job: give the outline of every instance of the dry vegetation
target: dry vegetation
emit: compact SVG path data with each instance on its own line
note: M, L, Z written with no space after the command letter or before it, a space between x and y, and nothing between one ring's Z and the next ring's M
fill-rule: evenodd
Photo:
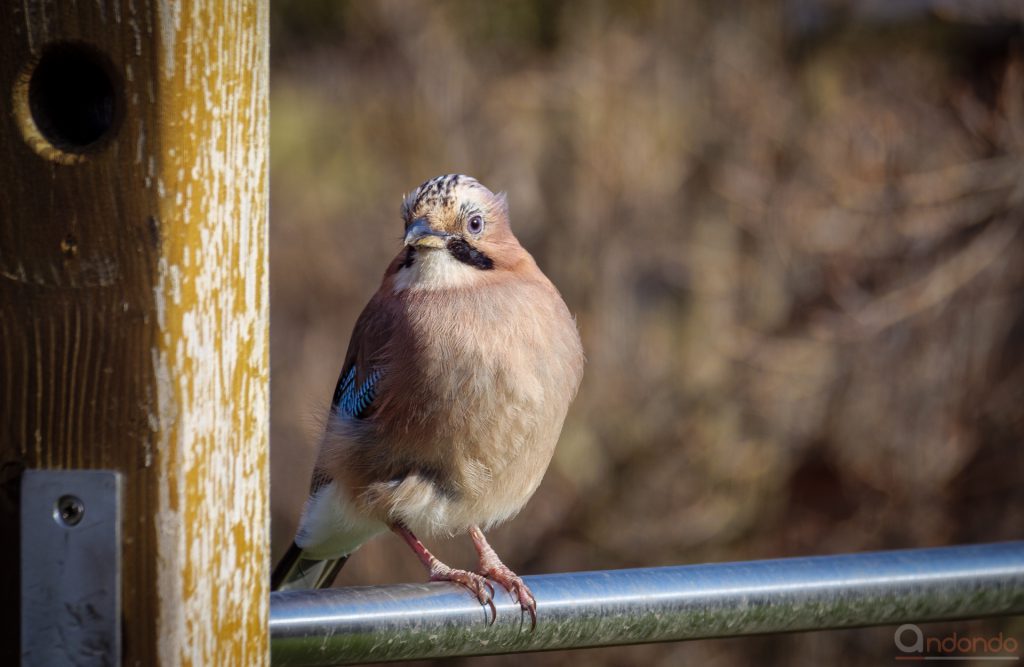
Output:
M275 6L272 90L272 457L275 556L288 541L303 499L317 433L355 319L400 243L399 196L429 176L467 172L510 195L514 228L576 312L590 363L554 462L541 489L519 519L494 533L494 543L513 568L529 573L898 548L1015 538L1024 524L1024 261L1024 55L1014 3L953 3L960 12L886 14L886 3L758 2L466 2L293 3ZM678 663L859 664L893 659L892 628L615 649L576 655L590 664ZM339 585L422 579L418 563L398 540L384 535L351 559ZM1020 619L949 626L1024 638ZM468 540L436 545L452 564L472 563ZM547 665L568 659L559 653L534 657Z

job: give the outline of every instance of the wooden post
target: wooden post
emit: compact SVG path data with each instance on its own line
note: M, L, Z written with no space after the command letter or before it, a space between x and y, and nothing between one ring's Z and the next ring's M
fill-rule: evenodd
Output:
M18 664L18 478L24 468L107 468L122 471L126 482L123 557L125 665L259 665L268 663L268 423L267 149L268 15L266 0L195 1L109 0L82 1L0 0L0 529L4 546L0 551L0 664Z

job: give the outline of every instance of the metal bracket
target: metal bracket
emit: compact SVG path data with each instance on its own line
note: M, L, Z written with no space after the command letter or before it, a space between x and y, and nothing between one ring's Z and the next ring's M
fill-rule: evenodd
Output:
M27 470L24 475L21 492L21 667L116 666L121 664L121 477L118 472L91 470L64 471L50 470Z

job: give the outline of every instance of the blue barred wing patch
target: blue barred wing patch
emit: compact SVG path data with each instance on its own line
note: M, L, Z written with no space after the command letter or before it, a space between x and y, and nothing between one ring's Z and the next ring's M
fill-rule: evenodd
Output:
M332 402L332 411L341 416L349 418L360 419L365 417L376 395L377 384L381 376L380 369L373 369L367 376L361 384L356 385L356 370L353 365L348 374L339 379Z

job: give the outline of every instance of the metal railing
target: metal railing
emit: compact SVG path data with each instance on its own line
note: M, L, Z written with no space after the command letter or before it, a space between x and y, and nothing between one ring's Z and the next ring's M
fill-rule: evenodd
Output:
M543 575L524 577L539 602L536 630L509 595L496 585L497 620L490 626L488 613L464 590L449 582L272 593L270 616L272 664L276 667L308 667L396 660L591 647L678 640L1024 614L1024 541L990 544L746 562Z

